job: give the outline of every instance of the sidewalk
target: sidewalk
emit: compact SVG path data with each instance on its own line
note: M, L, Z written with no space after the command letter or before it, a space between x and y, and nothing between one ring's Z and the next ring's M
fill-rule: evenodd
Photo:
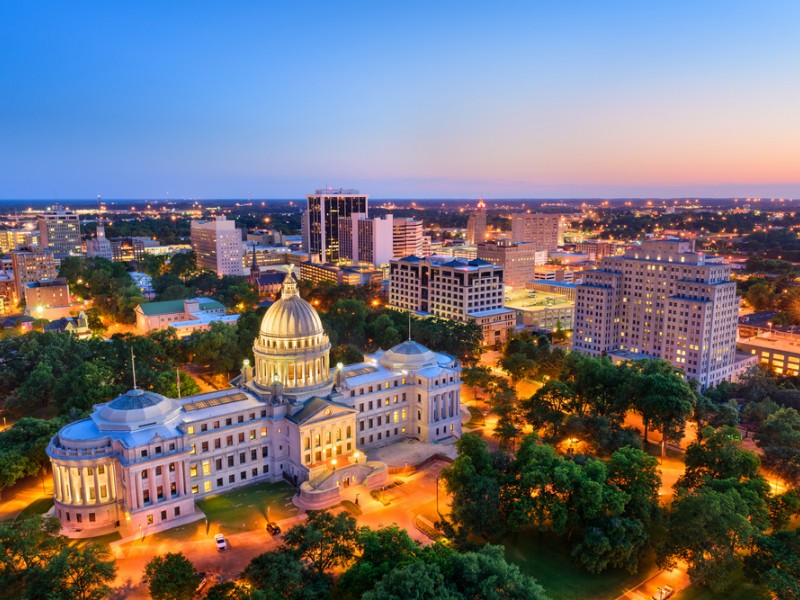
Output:
M7 488L2 491L2 501L0 501L0 520L15 518L19 515L19 513L32 503L37 500L45 498L52 498L54 492L52 476L49 472L45 477L44 486L43 491L41 476L25 478L13 486Z

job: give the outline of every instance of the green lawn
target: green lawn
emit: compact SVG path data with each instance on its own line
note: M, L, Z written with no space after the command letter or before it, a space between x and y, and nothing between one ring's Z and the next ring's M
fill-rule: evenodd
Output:
M52 508L54 504L54 501L52 497L41 498L33 502L20 512L20 513L16 518L20 520L42 515Z
M753 584L747 580L742 572L739 571L731 576L731 585L729 589L723 593L719 594L713 592L709 589L698 584L694 584L675 596L676 600L714 600L718 598L724 598L727 600L770 600L772 596L765 587Z
M639 573L632 575L623 570L610 570L598 575L587 572L574 564L570 555L569 545L563 538L552 533L527 530L504 538L502 542L506 549L506 558L517 564L523 572L534 577L545 589L549 597L555 600L570 600L579 598L583 600L604 600L617 597L626 589L630 589L655 574L659 570L655 565L654 557L651 552L640 564Z
M74 546L82 547L90 543L99 544L109 544L121 539L121 534L117 531L114 532L95 537L74 539L69 543Z
M222 525L227 530L249 530L255 527L264 528L267 516L267 508L269 508L269 518L273 521L278 521L296 514L297 509L292 503L293 489L287 482L277 483L260 483L248 486L226 493L209 497L197 503L198 506L208 518L210 524Z

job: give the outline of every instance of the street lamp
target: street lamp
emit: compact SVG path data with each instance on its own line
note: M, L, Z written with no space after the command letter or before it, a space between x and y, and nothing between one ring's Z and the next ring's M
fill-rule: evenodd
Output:
M332 459L331 463L333 467L334 472L336 467L337 462L336 458Z
M357 451L355 451L353 457L354 455L355 463L358 464L358 460L360 456L360 453Z

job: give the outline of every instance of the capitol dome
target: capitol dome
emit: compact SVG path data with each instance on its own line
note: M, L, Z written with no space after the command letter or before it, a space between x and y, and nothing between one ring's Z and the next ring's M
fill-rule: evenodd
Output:
M389 368L396 369L416 369L422 367L436 365L439 361L439 355L417 342L411 340L407 340L399 344L384 352L381 358L382 363Z
M267 311L262 320L260 331L260 335L277 338L302 338L316 336L324 333L321 319L313 307L298 294L292 273L289 273L284 281L281 298L274 303Z
M277 395L279 386L281 395L294 400L303 400L313 395L326 394L333 385L329 362L330 342L317 312L310 304L299 296L291 267L283 283L281 298L268 309L262 321L260 331L253 348L255 360L254 382L257 387Z
M106 404L98 411L97 415L101 421L110 424L129 424L162 420L169 417L178 407L176 402L160 394L140 389L134 389L126 392Z

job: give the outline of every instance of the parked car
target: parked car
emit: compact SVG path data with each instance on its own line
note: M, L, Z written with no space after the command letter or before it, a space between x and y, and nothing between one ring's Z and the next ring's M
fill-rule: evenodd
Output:
M201 580L196 589L196 593L199 593L203 591L203 590L206 586L208 582L208 578L206 573L205 572L201 572L197 574L201 579Z
M223 551L228 547L227 542L223 534L216 534L214 537L215 541L218 551Z
M282 532L281 531L280 527L274 522L268 522L266 526L266 529L270 535L278 535Z
M669 598L674 594L674 590L671 586L665 585L664 587L659 587L657 592L652 596L652 600L665 600Z

